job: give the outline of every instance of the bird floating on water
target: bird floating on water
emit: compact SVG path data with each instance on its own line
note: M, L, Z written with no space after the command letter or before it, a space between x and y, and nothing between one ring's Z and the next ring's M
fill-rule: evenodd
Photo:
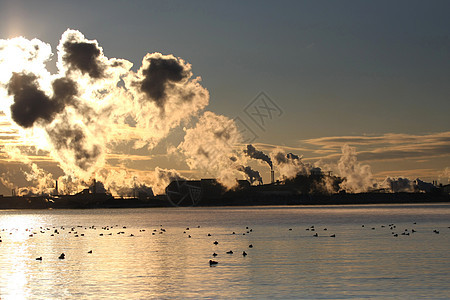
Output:
M209 260L210 267L211 266L216 265L219 263L217 261Z

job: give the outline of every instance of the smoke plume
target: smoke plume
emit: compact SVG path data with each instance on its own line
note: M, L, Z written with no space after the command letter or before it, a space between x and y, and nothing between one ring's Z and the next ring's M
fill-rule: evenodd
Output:
M263 184L262 178L259 172L255 170L254 170L249 166L243 167L245 166L240 165L239 167L238 165L238 170L244 173L246 173L245 174L247 178L250 182L252 185L254 182L258 182L259 184Z
M292 153L285 153L284 149L277 148L270 154L274 163L275 168L279 173L283 180L294 178L298 175L303 175L307 176L314 172L320 174L321 171L320 168L316 168L312 165L302 162L301 157Z
M342 190L352 193L356 193L367 192L376 187L376 185L372 176L371 169L369 165L361 165L361 163L357 161L357 157L356 148L348 146L347 144L342 147L342 155L338 162L338 169L342 177L344 177L344 180L340 186Z
M141 91L148 95L160 108L163 108L168 95L167 91L173 88L175 84L187 79L189 77L189 69L186 68L182 60L178 60L172 56L165 56L157 54L149 55L145 57L146 65L141 70L144 79L140 83L140 87Z
M236 179L239 174L237 169L240 159L238 153L235 153L234 146L238 144L241 138L234 121L224 116L217 115L207 111L202 115L194 128L187 129L184 140L177 148L186 156L186 162L191 169L203 170L213 176L217 176L220 183L229 189L237 185Z
M414 192L416 191L416 187L415 183L407 178L400 178L402 177L397 178L387 177L380 185L381 188L384 188L393 193L402 192Z
M439 174L439 179L441 183L445 185L450 183L450 168L448 167L447 167L441 172L443 173Z
M6 174L3 174L2 183L10 188L17 189L17 195L21 196L28 195L50 194L52 192L54 182L53 175L47 172L29 159L27 155L22 154L18 148L10 146L4 146L5 152L10 160L17 161L21 161L23 165L23 169L22 169L25 181L29 183L31 187L19 187L15 184L13 184L11 179L5 177Z
M11 124L11 130L17 130L20 139L45 152L55 161L65 174L60 183L61 188L74 191L109 167L106 157L124 145L133 144L135 149L146 148L150 151L162 140L169 136L173 129L197 116L209 103L209 93L200 83L201 77L193 77L190 64L175 56L149 52L144 58L138 72L131 71L132 63L124 59L107 58L96 40L89 40L80 31L68 29L63 34L57 48L57 74L50 74L45 65L53 55L50 45L35 39L16 38L0 41L0 109ZM155 169L154 174L161 174L155 177L139 174L137 186L144 187L150 182L158 187L153 190L161 190L161 184L168 183L162 169ZM120 192L119 184L130 188L130 181L114 181L104 180L105 188Z
M76 85L72 80L65 78L59 78L53 81L53 98L48 97L39 87L37 82L37 78L34 74L14 73L7 85L8 94L14 97L14 104L11 105L11 111L12 119L19 125L25 128L32 127L37 120L41 120L47 123L51 122L57 113L61 112L65 106L77 93L77 89Z
M261 160L267 163L270 167L270 168L274 168L273 167L272 161L269 156L263 153L262 151L256 150L254 146L250 144L248 146L247 144L247 149L243 150L245 154L251 158Z
M104 76L103 74L105 67L101 62L99 58L103 51L98 46L96 42L85 42L81 36L76 32L67 32L65 41L62 46L65 54L61 57L66 66L68 72L76 71L77 70L84 74L88 74L93 78L100 78Z

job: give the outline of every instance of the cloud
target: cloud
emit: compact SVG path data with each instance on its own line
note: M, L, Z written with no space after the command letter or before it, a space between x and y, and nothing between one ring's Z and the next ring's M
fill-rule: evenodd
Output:
M142 65L137 74L131 73L127 76L123 78L127 90L132 98L132 104L130 108L130 115L134 121L134 127L139 128L140 137L134 146L141 148L146 146L151 149L155 147L161 139L165 138L173 128L195 116L209 104L209 94L207 90L200 85L201 77L192 78L191 65L180 58L177 58L172 55L163 55L159 52L145 55Z
M357 161L357 157L356 148L352 147L348 145L344 145L342 148L342 155L338 162L337 166L340 174L344 179L340 186L342 190L345 190L346 192L355 193L367 192L374 188L376 185L372 175L371 169L369 165L363 165Z
M251 158L263 161L267 163L272 169L273 165L271 158L267 155L261 151L257 150L256 149L253 145L249 144L250 145L247 145L246 149L243 150L246 155Z
M66 104L70 102L77 93L77 88L75 82L66 78L59 78L54 80L52 84L53 90L53 98L48 96L39 88L35 74L14 73L7 85L8 94L14 97L14 102L11 106L11 111L12 119L19 125L25 128L32 127L36 121L41 120L48 123L54 119L55 115L63 110Z
M384 182L379 186L387 189L390 191L395 193L400 192L414 192L416 191L416 187L415 183L407 178L403 178L399 177L400 178L395 178L387 177L384 181Z
M383 161L396 160L413 159L437 157L445 157L450 155L450 131L446 132L436 133L425 135L397 134L386 134L379 136L353 136L331 137L325 137L321 138L304 140L305 143L317 147L321 150L337 151L321 158L325 160L331 160L337 158L337 152L343 144L356 145L360 145L360 150L358 154L359 160L364 161ZM316 150L313 147L310 151Z
M316 168L312 165L308 163L304 163L301 157L292 153L286 153L283 148L278 148L271 152L270 155L274 164L275 169L279 172L280 175L283 180L295 178L298 175L309 175L313 172L320 172L320 168Z
M186 158L187 165L192 169L202 170L215 177L226 187L231 188L237 184L236 179L239 177L238 166L244 164L245 160L241 156L234 148L242 140L234 121L224 116L222 116L206 111L199 119L194 128L186 129L184 140L178 147L178 148Z
M254 170L249 166L245 166L240 165L237 169L242 172L244 172L247 178L250 182L252 184L255 182L257 182L261 184L263 183L262 178L259 172L255 170Z
M79 71L82 75L87 74L91 77L97 79L105 76L105 70L107 67L103 54L102 48L98 46L97 41L93 41L87 40L81 32L74 30L67 30L63 35L59 46L60 54L60 62L64 67L68 73Z
M63 33L57 49L57 74L50 74L45 63L53 56L50 45L36 39L30 40L19 38L0 41L0 98L1 124L10 128L14 135L5 134L0 144L5 145L17 140L16 150L21 151L20 145L29 145L43 151L56 161L67 177L67 186L79 186L73 182L87 182L107 166L106 156L122 144L133 144L135 148L145 148L149 151L158 145L160 141L168 137L173 129L197 116L209 103L209 93L200 83L200 77L193 77L190 64L177 57L155 53L149 53L144 57L142 66L137 73L131 70L132 63L124 59L106 57L96 40L89 40L80 31L69 29Z
M140 83L140 90L150 97L159 107L163 108L168 96L168 92L174 84L185 80L191 76L190 71L190 67L184 63L185 62L170 55L165 56L159 53L153 53L155 54L147 55L144 59L144 63L141 69L143 79Z

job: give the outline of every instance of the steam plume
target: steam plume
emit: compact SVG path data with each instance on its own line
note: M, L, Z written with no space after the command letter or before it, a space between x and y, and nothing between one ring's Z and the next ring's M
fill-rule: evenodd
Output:
M62 46L64 53L62 60L66 66L67 72L79 71L83 74L88 74L93 78L100 78L104 76L104 70L106 67L100 60L102 50L95 41L85 41L83 36L74 31L70 31L65 33L65 40Z
M202 115L195 127L187 130L183 141L177 148L186 156L186 162L191 169L203 170L214 176L217 176L219 181L227 188L231 188L237 185L236 179L238 176L237 166L239 159L233 148L240 140L240 135L234 121L224 116L220 116L208 111Z
M132 63L124 59L107 58L97 41L88 39L79 31L68 29L63 34L58 46L58 74L49 74L45 64L53 56L51 46L36 39L17 38L0 41L0 109L10 121L12 129L17 131L21 138L40 150L46 151L58 164L65 174L64 180L60 182L62 188L75 189L108 167L106 160L107 154L115 151L120 145L133 143L135 148L145 148L152 149L176 127L195 116L209 104L209 92L201 86L199 77L193 78L190 64L179 58L158 53L147 54L143 60L142 66L137 73L131 71ZM119 191L118 182L105 181L105 187ZM163 179L151 181L157 186ZM155 168L155 174L165 172ZM143 186L147 183L139 181L139 186ZM124 186L129 186L129 182L121 182Z
M157 54L146 56L145 60L146 64L141 70L144 79L141 81L140 86L141 91L148 95L159 107L163 108L168 95L166 90L169 90L174 84L182 81L189 77L189 69L186 68L182 60L178 60L172 56L165 56Z
M386 188L387 189L391 192L395 193L400 192L414 192L416 191L416 187L414 181L412 181L407 178L400 178L402 177L396 178L388 177L381 183L380 187Z
M32 127L37 120L41 120L48 123L52 121L56 114L62 111L64 107L77 93L77 89L75 83L69 79L65 78L56 79L52 84L53 88L53 98L48 97L43 91L39 89L37 82L37 78L34 74L14 73L13 74L7 86L8 90L8 94L14 96L14 103L11 107L11 112L13 120L19 125L25 128Z
M239 167L238 165L238 170L245 173L247 177L251 184L252 184L257 181L257 182L261 184L263 183L262 178L259 172L255 170L254 170L249 166L243 167L245 166L240 165Z
M276 168L280 174L283 180L293 178L298 175L309 175L313 172L320 173L321 172L320 168L316 168L312 165L307 163L303 163L300 156L296 155L292 153L285 153L283 149L278 148L274 150L271 154L272 159Z
M369 165L362 165L357 161L357 157L356 148L348 146L347 144L342 147L342 155L338 163L338 168L341 176L345 178L341 185L341 189L351 193L355 193L366 192L375 187L375 183L373 179L371 169Z
M257 159L261 160L267 163L270 167L270 168L274 168L273 167L272 161L269 156L263 153L262 151L256 150L254 146L250 144L249 143L246 150L244 150L244 153L250 157L250 158Z

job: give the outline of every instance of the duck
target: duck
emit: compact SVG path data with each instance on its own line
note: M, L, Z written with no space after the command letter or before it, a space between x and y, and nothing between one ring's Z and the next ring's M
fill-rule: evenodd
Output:
M35 260L42 261L42 257L37 257L39 258L35 258L37 259Z
M219 264L218 263L218 262L213 260L209 260L210 267L211 266Z
M247 254L244 250L242 254L244 256L244 258Z
M226 252L228 254L233 254L233 251L231 250Z
M61 259L65 259L65 254L63 253L57 258Z

